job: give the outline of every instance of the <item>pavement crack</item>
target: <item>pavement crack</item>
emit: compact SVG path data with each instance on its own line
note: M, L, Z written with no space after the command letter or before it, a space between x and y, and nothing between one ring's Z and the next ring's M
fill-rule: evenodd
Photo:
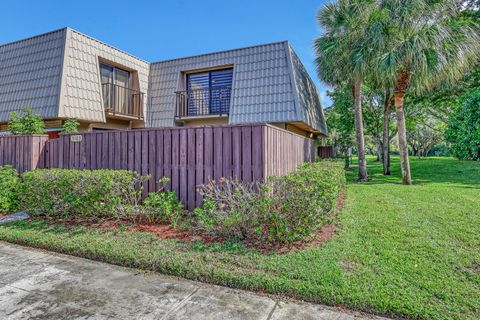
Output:
M162 317L161 316L160 320L164 320L166 319L172 314L178 310L201 288L199 287L197 287L188 295L174 307L170 310Z
M266 320L270 320L273 315L273 314L277 307L279 303L279 301L276 301L276 302L269 314Z

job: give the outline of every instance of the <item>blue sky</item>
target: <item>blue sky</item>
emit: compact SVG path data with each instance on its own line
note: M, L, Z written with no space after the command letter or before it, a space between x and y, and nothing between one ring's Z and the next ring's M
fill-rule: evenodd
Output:
M324 106L330 104L325 97L325 86L318 80L313 63L314 57L312 46L313 39L321 32L316 21L316 15L325 0L239 0L233 1L223 0L210 0L128 1L86 0L40 1L6 1L2 5L2 19L0 19L0 43L4 43L68 26L139 57L150 62L271 42L289 40L311 75L321 93Z

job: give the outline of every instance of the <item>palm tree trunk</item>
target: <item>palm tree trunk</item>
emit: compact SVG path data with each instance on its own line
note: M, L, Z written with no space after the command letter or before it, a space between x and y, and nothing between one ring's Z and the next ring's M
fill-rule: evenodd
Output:
M397 119L398 137L398 143L399 147L402 177L403 184L408 185L412 184L409 160L408 149L406 134L406 129L404 107L404 99L405 93L401 91L399 92L395 91L395 103Z
M377 149L376 151L377 155L377 159L376 161L380 162L382 161L383 163L383 148L382 141L379 141L377 144Z
M384 104L383 123L383 175L391 175L390 168L390 140L389 123L391 107L390 94L390 89L387 88L385 92Z
M359 163L359 172L358 181L367 181L368 178L367 171L365 155L365 147L363 125L363 121L361 101L361 79L359 74L356 74L354 81L353 92L355 108L355 128L357 147Z

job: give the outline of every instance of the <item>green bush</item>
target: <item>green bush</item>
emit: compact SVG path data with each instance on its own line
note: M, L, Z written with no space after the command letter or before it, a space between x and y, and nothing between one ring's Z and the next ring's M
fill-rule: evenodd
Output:
M25 209L34 215L91 217L102 218L122 218L134 212L140 200L141 191L138 187L143 178L134 172L122 170L76 170L54 169L41 169L23 173L22 203Z
M267 223L268 229L263 231L268 233L271 241L278 242L291 242L306 239L313 235L316 230L323 225L329 213L334 211L340 190L345 184L344 166L341 162L331 161L312 163L304 163L296 172L280 177L271 177L270 182L272 191L269 195L270 205Z
M65 133L76 133L78 132L78 128L80 124L78 120L76 119L66 119L62 126L62 132Z
M37 114L33 114L31 109L27 108L23 108L21 117L17 112L10 112L10 120L8 124L10 132L15 135L22 135L45 134L45 124L41 116Z
M204 230L215 236L234 240L238 240L257 237L261 232L261 227L264 222L269 206L270 200L267 196L270 190L268 185L260 182L245 182L234 179L221 179L218 181L210 181L207 185L200 186L199 191L204 200L203 204L203 208L196 208L194 212L194 222L197 228Z
M480 90L474 90L469 92L468 92L460 98L460 104L454 111L449 119L448 128L445 134L446 141L451 144L451 151L455 157L461 159L480 160Z
M334 210L340 190L345 186L344 164L338 161L322 161L314 163L306 163L300 166L298 170L288 175L268 178L265 182L248 183L235 180L222 179L218 181L213 181L200 187L200 193L204 199L204 206L195 210L193 218L196 227L214 235L230 239L266 241L272 243L287 243L309 239L323 224Z
M174 228L181 217L184 210L183 206L177 199L177 194L173 191L165 191L165 184L170 180L167 178L163 178L159 180L160 187L158 191L156 192L149 193L147 197L144 201L145 209L145 215L149 223L156 223L160 222L173 224Z
M20 179L17 171L11 166L0 166L0 213L6 213L11 212L18 209L19 201Z

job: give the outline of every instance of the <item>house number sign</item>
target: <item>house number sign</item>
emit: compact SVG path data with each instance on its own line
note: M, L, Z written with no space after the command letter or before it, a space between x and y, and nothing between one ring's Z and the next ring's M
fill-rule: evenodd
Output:
M70 137L70 141L73 142L81 142L83 140L83 136L81 135L71 135Z

